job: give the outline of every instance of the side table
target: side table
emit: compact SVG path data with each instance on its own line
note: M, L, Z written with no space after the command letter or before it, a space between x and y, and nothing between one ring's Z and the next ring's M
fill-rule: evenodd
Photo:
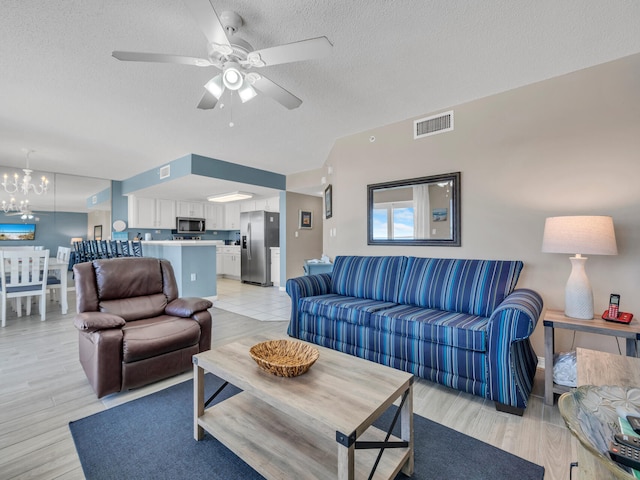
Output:
M609 322L597 317L589 320L566 317L562 311L556 310L547 310L544 315L543 326L544 324L545 362L545 405L554 405L554 394L568 392L570 387L554 384L553 379L553 358L555 349L554 340L554 329L558 328L624 338L626 339L626 356L638 357L637 341L640 340L640 323L634 318L629 325L612 322Z
M640 385L640 359L627 357L580 348L577 348L577 380L578 386L587 385L594 385L598 386L607 385L634 386ZM578 474L579 480L599 480L611 478L611 473L585 448L578 441L577 446Z

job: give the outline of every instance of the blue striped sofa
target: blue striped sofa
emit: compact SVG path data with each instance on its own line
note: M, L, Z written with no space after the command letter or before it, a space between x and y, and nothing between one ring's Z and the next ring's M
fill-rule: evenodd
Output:
M332 272L289 279L285 287L292 301L288 335L409 372L420 377L494 401L498 410L521 415L526 407L536 369L537 359L529 340L541 313L543 304L540 295L529 289L514 289L524 263L517 261L504 261L426 258L395 256L337 256Z

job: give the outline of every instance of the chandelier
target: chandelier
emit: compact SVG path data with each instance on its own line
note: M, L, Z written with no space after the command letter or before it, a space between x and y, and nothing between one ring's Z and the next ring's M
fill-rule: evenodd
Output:
M11 198L9 202L3 200L0 207L4 212L5 214L9 214L11 212L16 212L13 214L20 214L22 219L33 219L33 213L30 205L28 200L23 200L18 204L15 199L16 198Z
M26 150L26 168L23 169L24 175L21 180L19 176L16 172L10 182L8 175L5 173L1 184L4 188L6 192L12 195L18 192L26 195L32 192L37 195L41 195L47 192L49 180L43 175L39 185L31 183L33 170L29 169L29 156L34 150Z

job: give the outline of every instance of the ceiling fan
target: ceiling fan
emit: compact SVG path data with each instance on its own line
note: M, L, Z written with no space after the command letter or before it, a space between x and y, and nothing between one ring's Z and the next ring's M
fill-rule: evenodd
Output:
M207 48L208 58L203 58L166 54L118 51L111 52L114 58L123 61L134 61L182 64L203 67L213 66L221 71L204 85L205 91L197 107L201 109L213 109L225 90L236 91L243 103L253 98L259 93L270 97L289 109L298 108L303 101L262 74L251 70L264 67L316 58L329 54L333 46L325 36L257 50L235 34L244 21L236 12L224 11L218 16L209 0L184 0L185 4L192 14L208 41Z
M23 220L33 220L38 221L41 219L35 214L41 215L41 213L34 212L31 206L28 201L21 201L20 205L16 207L14 211L9 210L5 210L5 216L19 216ZM3 201L3 208L7 205L5 201ZM15 203L13 199L12 198L12 203Z

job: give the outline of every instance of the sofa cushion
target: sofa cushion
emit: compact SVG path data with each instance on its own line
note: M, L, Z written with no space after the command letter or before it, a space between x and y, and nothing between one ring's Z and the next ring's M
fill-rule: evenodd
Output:
M354 297L346 297L341 295L331 294L300 298L299 311L319 316L361 325L367 324L372 313L398 305L394 303Z
M141 296L110 300L100 300L99 307L100 312L109 313L120 316L127 321L135 320L158 316L164 313L167 302L166 296L161 293L153 295Z
M486 327L489 319L485 317L405 305L399 305L395 307L370 315L369 325L374 329L424 341L466 349L484 352L487 346L486 337Z
M198 344L200 337L200 325L195 320L163 315L159 317L129 322L123 327L123 363L133 362L189 347Z
M93 262L98 295L100 300L108 300L142 296L163 293L163 278L160 260L153 258L142 258L125 257L121 258L97 260ZM118 278L117 283L112 280Z
M387 302L396 302L403 274L406 258L401 256L337 256L334 261L334 265L331 275L331 293L351 297L365 298Z
M522 261L507 261L444 259L408 257L407 264L397 303L485 317L490 317L494 310L515 287L523 265Z

